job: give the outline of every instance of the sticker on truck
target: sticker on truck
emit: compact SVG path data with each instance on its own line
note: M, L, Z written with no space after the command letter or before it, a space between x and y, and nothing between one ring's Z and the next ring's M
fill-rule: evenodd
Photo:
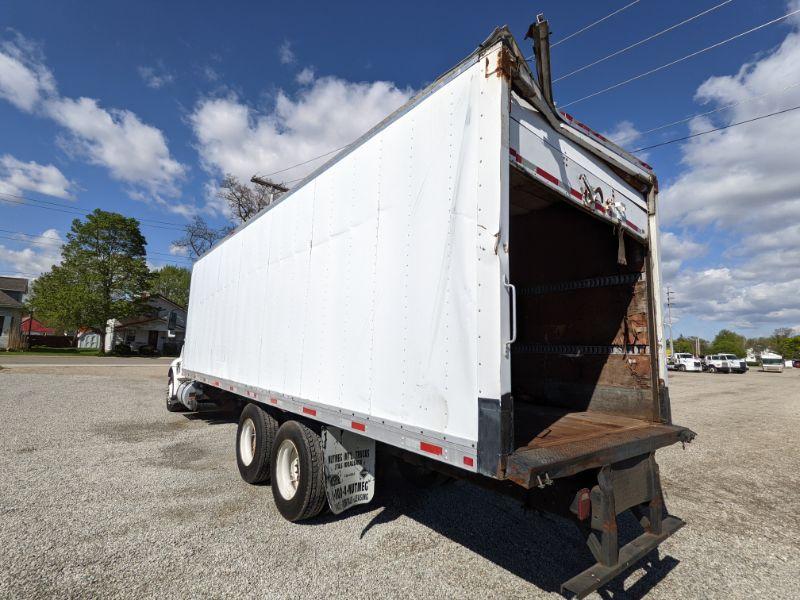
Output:
M324 472L326 484L326 495L333 514L339 514L353 506L370 502L374 496L375 482L375 440L337 428L329 427L323 429L322 439L324 454Z

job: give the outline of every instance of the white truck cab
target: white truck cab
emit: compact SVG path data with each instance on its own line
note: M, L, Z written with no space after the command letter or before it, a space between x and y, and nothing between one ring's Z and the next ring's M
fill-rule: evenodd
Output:
M668 365L671 369L684 372L688 371L691 372L702 372L702 362L691 353L675 353L670 359Z

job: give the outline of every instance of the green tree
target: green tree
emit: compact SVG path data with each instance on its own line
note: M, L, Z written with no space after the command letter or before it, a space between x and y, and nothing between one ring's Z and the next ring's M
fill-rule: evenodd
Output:
M734 354L738 357L743 357L745 354L745 344L746 338L730 330L724 329L717 334L712 343L710 349L711 353L721 353Z
M695 342L693 338L688 338L682 335L681 335L673 341L675 353L688 353L695 354Z
M75 219L62 250L62 262L34 281L28 303L43 321L66 330L76 330L81 327L89 327L99 332L104 339L107 319L122 318L134 315L141 309L138 300L140 294L149 288L150 275L145 259L146 240L140 231L138 221L119 214L96 209L83 220Z
M191 272L188 268L168 265L152 272L153 277L151 287L151 291L162 295L168 298L174 302L185 307L188 306L189 292L191 276Z

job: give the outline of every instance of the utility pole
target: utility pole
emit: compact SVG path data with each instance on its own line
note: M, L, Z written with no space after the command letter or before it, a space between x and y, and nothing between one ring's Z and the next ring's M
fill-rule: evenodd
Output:
M266 188L269 194L269 204L272 204L276 197L288 191L288 188L282 185L265 178L255 175L251 176L251 182Z
M670 352L671 356L674 356L673 332L672 323L671 309L672 297L674 293L669 286L667 288L666 297L668 312L668 324L670 332Z

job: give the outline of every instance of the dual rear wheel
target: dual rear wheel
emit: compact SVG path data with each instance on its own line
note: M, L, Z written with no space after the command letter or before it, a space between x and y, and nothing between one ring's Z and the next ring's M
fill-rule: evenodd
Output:
M273 496L276 506L283 517L292 522L314 517L322 511L326 503L322 445L321 436L299 421L289 420L279 426L278 421L267 411L255 404L248 404L242 411L239 422L236 445L237 466L243 479L252 484L260 484L271 480Z

